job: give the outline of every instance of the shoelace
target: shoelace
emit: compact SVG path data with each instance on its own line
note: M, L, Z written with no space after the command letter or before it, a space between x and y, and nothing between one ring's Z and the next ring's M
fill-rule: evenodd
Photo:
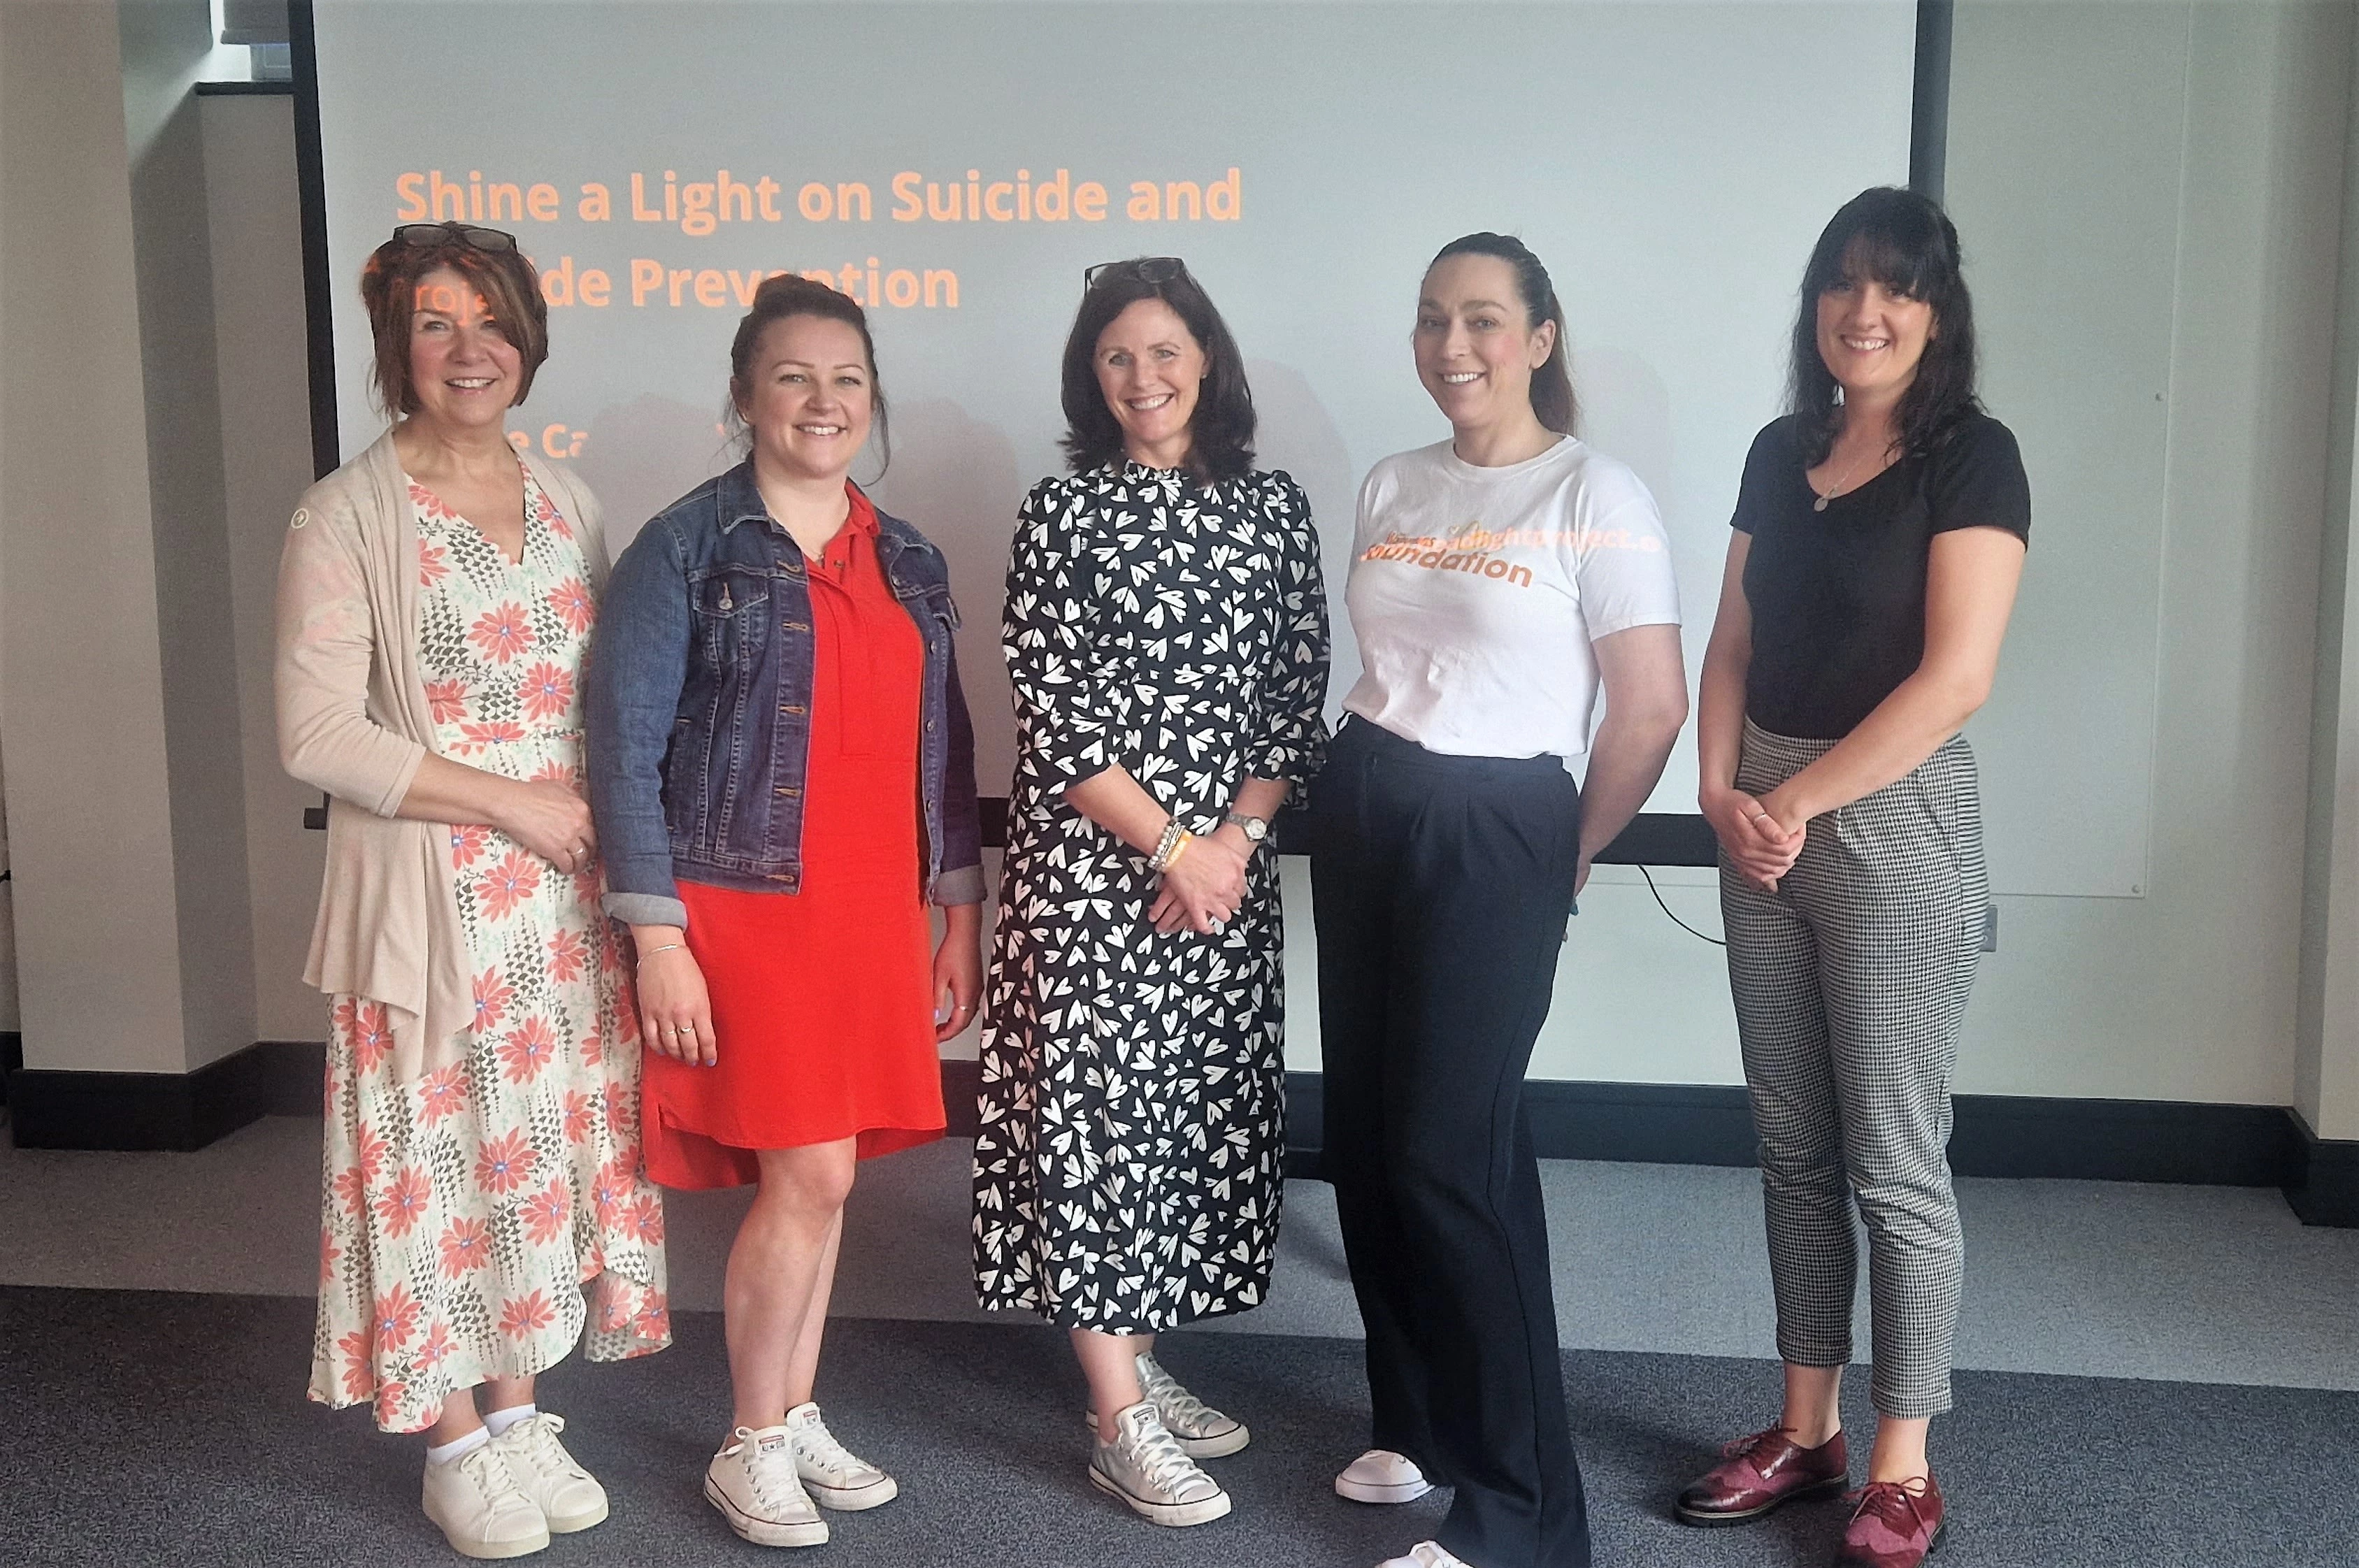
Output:
M1930 1482L1920 1476L1899 1482L1872 1482L1844 1495L1844 1501L1854 1504L1853 1519L1871 1513L1893 1527L1896 1534L1909 1536L1924 1531L1927 1527L1919 1503L1930 1496Z
M1181 1447L1178 1439L1157 1419L1147 1430L1140 1433L1134 1448L1134 1456L1148 1484L1159 1491L1177 1492L1180 1480L1202 1474Z
M499 1455L486 1443L457 1460L462 1473L495 1512L513 1507L533 1507L519 1488Z
M1181 1385L1150 1357L1139 1356L1144 1391L1168 1429L1185 1427L1191 1430L1211 1424L1211 1420L1216 1413Z
M564 1429L561 1418L543 1412L519 1422L509 1431L521 1434L512 1448L523 1453L536 1471L544 1476L572 1475L580 1469L557 1442L557 1434Z
M832 1433L822 1421L816 1421L795 1434L795 1443L803 1449L801 1456L814 1466L832 1475L849 1475L860 1474L872 1468L849 1452Z
M740 1440L746 1447L744 1463L755 1497L766 1508L809 1507L809 1501L796 1471L791 1443L765 1454L749 1436Z
M1792 1429L1778 1426L1739 1438L1723 1445L1722 1451L1723 1457L1728 1459L1749 1458L1778 1439L1791 1439Z

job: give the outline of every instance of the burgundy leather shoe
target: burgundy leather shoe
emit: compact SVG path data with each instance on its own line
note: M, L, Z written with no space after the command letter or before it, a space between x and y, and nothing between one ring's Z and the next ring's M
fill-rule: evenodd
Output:
M1760 1519L1790 1500L1841 1493L1849 1484L1845 1438L1840 1431L1820 1447L1804 1449L1794 1441L1790 1429L1779 1427L1749 1435L1723 1447L1724 1461L1682 1491L1675 1503L1676 1515L1682 1522L1702 1526L1732 1525Z
M1945 1508L1941 1493L1930 1475L1922 1479L1898 1483L1872 1483L1852 1495L1856 1505L1835 1561L1835 1568L1918 1568L1943 1539Z

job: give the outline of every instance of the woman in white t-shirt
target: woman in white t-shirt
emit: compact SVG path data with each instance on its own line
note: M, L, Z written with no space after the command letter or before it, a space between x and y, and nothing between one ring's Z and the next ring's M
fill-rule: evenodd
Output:
M1590 1560L1582 1492L1561 1392L1544 1211L1520 1085L1551 991L1572 902L1595 854L1625 826L1655 784L1688 710L1672 565L1654 500L1628 468L1576 440L1561 310L1543 265L1518 240L1484 232L1444 246L1423 278L1412 343L1419 379L1452 428L1451 440L1383 460L1363 484L1347 600L1364 669L1311 798L1325 1106L1324 1154L1367 1338L1373 1446L1337 1477L1337 1491L1362 1502L1406 1502L1442 1482L1457 1493L1439 1534L1383 1568L1584 1568ZM1591 719L1602 687L1606 711L1593 737Z

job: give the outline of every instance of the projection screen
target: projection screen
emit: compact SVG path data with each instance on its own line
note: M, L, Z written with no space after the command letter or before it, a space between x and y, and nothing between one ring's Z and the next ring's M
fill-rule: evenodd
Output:
M552 357L512 425L515 440L573 463L603 498L616 550L656 508L734 460L721 436L728 340L755 283L768 269L822 270L872 308L894 453L875 495L945 546L966 616L960 654L976 713L982 791L1006 792L1013 727L995 636L1007 538L1026 488L1060 467L1057 361L1088 264L1137 254L1181 255L1221 307L1248 358L1264 463L1302 482L1320 518L1337 626L1331 707L1359 669L1341 604L1356 482L1375 459L1448 433L1412 374L1408 341L1418 279L1440 244L1476 228L1520 234L1550 266L1566 305L1585 439L1633 465L1660 503L1677 554L1691 681L1708 632L1735 484L1751 434L1777 410L1799 267L1826 216L1862 187L1907 180L1915 8L1908 0L1843 4L1147 4L976 0L957 4L423 4L319 0L315 21L342 448L354 453L384 427L365 391L370 341L354 285L363 258L400 221L462 216L513 231L543 271L551 307ZM1648 810L1693 811L1693 742L1683 739Z

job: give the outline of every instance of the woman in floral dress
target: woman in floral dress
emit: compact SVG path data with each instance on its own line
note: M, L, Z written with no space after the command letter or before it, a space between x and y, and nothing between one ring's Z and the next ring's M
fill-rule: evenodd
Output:
M373 256L362 286L377 339L377 390L401 419L385 438L308 492L292 519L281 571L277 681L282 751L290 772L331 793L329 866L306 979L332 995L326 1083L321 1289L310 1395L334 1408L366 1400L385 1431L429 1433L424 1508L459 1552L476 1558L518 1556L606 1517L606 1497L558 1441L563 1421L537 1407L534 1377L584 1339L592 1360L635 1356L669 1344L659 1196L638 1171L637 1026L619 952L599 910L600 874L582 783L580 681L606 563L594 500L568 473L515 455L503 427L546 354L545 309L531 266L497 230L408 224Z

